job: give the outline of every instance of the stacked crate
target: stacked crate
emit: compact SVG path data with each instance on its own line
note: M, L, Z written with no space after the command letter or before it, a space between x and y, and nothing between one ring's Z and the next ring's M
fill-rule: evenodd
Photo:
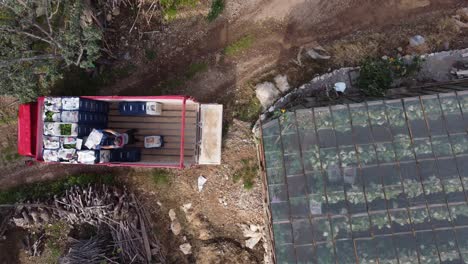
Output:
M93 129L102 129L106 128L108 119L109 104L103 101L99 101L74 97L62 97L62 103L61 122L67 122L74 123L78 124L77 131L78 137L84 137L89 135ZM74 103L70 105L63 104L68 101L74 101Z
M44 110L43 114L44 122L44 150L43 154L44 160L49 161L76 162L76 151L81 149L79 142L89 135L93 129L103 129L107 127L109 107L107 102L81 98L77 97L46 97L44 103Z

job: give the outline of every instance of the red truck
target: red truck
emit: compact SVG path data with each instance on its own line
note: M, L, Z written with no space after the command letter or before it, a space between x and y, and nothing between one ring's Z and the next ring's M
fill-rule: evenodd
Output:
M181 168L199 164L216 165L221 163L221 149L223 106L216 104L202 104L187 96L81 96L79 97L41 97L35 102L20 105L19 111L18 134L18 154L25 156L29 156L39 161L45 162L77 164L97 164L111 166L125 166L171 168ZM91 140L90 134L94 131L113 131L124 134L131 129L135 142L128 142L122 147L111 149L100 148L89 144ZM160 140L159 144L152 145L156 139Z

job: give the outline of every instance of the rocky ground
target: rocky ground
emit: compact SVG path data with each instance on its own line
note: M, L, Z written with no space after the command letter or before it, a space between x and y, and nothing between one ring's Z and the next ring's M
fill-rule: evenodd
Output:
M387 55L400 47L406 51L409 38L417 34L426 37L425 52L465 47L468 42L468 30L455 28L451 19L457 9L467 4L464 0L394 0L385 2L368 0L292 0L226 0L226 8L221 17L210 23L204 18L209 11L210 1L202 0L198 5L179 10L175 18L164 22L155 18L149 24L144 20L138 20L132 32L128 33L134 21L134 12L124 6L110 18L110 29L107 34L115 68L126 69L125 77L98 89L99 94L146 95L169 94L186 94L205 102L216 102L225 104L225 131L223 145L223 166L203 166L170 172L168 183L155 184L153 170L50 165L38 164L31 166L22 165L24 160L15 156L4 158L0 183L1 188L81 173L112 173L143 197L146 205L154 212L153 216L160 236L170 250L169 259L171 263L262 263L264 259L263 240L252 249L246 247L245 225L252 226L253 231L264 226L263 190L260 174L255 177L253 188L247 191L242 185L242 180L235 182L237 175L245 173L245 160L257 163L256 144L250 133L251 123L259 109L253 88L256 83L273 79L278 73L287 76L290 86L295 87L332 68L356 65L363 57ZM14 114L16 104L11 98L1 102L2 120L0 131L4 136L0 141L3 153L14 148L16 126ZM323 46L332 57L325 62L307 59L297 64L297 53L319 45ZM248 44L232 53L227 53L226 48L247 39ZM190 243L191 254L184 255L179 246ZM202 175L207 181L202 190L198 190L197 180ZM251 108L254 114L247 116L238 113ZM175 214L172 220L169 215L171 208ZM250 121L245 123L236 119Z

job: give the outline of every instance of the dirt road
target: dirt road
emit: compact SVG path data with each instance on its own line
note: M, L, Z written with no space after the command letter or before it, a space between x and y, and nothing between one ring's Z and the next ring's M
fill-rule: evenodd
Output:
M224 102L234 94L237 88L241 88L247 81L275 68L287 67L300 46L310 43L317 42L325 46L335 41L363 31L369 31L387 34L389 38L402 38L397 32L420 28L426 23L437 20L453 13L455 9L463 5L464 0L390 0L384 1L362 0L293 0L289 1L275 0L227 0L227 8L223 16L209 25L200 14L161 26L161 34L153 36L153 48L159 52L158 60L140 69L130 77L109 88L106 92L126 94L152 94L169 92L165 86L169 80L177 80L179 75L184 72L191 63L203 61L210 64L209 70L188 81L180 83L171 88L171 92L189 94L203 101L219 101ZM255 39L251 48L234 57L222 56L223 48L245 35L252 35Z

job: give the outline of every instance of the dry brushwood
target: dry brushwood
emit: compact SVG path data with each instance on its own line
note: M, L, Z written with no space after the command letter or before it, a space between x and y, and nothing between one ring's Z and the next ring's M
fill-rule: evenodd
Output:
M0 205L0 207L15 206L17 211L13 221L19 226L28 227L41 225L47 223L53 219L60 219L72 225L89 224L98 228L105 227L110 230L112 240L111 244L119 255L119 262L126 263L165 263L165 255L158 239L152 232L148 215L134 194L130 193L125 189L121 189L104 185L89 186L84 188L75 186L66 191L62 197L55 196L53 200L42 204L38 202L12 205ZM89 244L78 244L78 249ZM88 243L97 243L95 240Z
M27 253L31 256L40 256L43 250L44 240L45 233L43 231L39 233L33 233L35 234L28 233L22 241L23 247Z
M63 257L59 258L59 264L78 264L85 263L89 264L112 263L119 263L117 257L112 255L113 247L109 240L105 236L99 235L86 240L78 240L71 238L69 238L71 244L68 253Z

